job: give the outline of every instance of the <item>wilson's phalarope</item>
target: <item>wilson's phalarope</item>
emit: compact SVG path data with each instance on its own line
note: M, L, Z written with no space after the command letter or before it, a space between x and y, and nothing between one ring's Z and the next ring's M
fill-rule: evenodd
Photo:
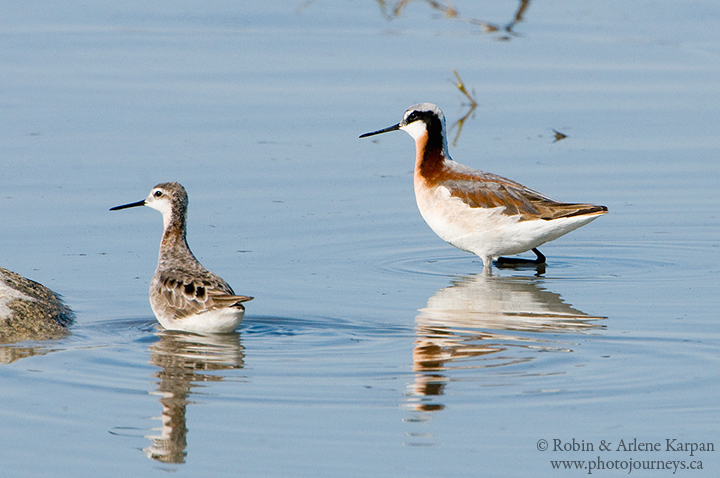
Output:
M446 135L445 119L441 110L433 104L425 103L411 106L405 113L401 122L391 127L361 135L360 138L402 129L412 136L416 144L416 157L414 173L414 185L417 204L425 221L442 239L463 250L477 254L483 261L485 273L490 273L492 261L505 254L518 254L532 249L537 256L535 263L544 263L545 257L538 251L538 247L590 222L608 211L605 206L563 203L551 199L514 181L492 174L476 170L453 161L449 156Z
M186 191L180 183L170 182L156 185L145 200L111 208L110 210L118 210L133 207L148 206L161 212L163 216L164 230L160 248L158 265L150 286L150 301L152 309L160 324L167 329L201 333L226 333L234 331L243 318L245 309L241 302L250 301L252 297L235 295L234 291L223 279L204 268L193 255L186 241L186 225L188 198Z

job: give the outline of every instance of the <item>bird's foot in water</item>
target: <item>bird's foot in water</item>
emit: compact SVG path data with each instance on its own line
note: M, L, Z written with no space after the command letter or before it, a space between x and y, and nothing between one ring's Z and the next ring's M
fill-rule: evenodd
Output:
M536 254L536 259L513 258L499 257L496 261L497 267L502 268L509 268L521 266L535 266L544 268L546 263L546 257L536 248L531 249Z

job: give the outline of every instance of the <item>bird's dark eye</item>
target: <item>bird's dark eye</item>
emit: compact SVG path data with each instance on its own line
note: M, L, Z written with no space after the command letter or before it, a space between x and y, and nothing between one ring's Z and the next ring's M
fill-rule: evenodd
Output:
M155 190L154 197L158 198L162 197L163 193L162 191L158 190L156 192Z
M420 119L417 111L412 111L408 116L406 120L407 123L409 124Z

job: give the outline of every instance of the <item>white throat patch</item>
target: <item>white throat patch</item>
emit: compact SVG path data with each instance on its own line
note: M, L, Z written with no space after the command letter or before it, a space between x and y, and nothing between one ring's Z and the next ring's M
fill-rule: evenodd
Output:
M427 129L426 124L422 121L416 121L410 124L400 127L400 129L408 133L412 138L416 140L420 137L427 133Z

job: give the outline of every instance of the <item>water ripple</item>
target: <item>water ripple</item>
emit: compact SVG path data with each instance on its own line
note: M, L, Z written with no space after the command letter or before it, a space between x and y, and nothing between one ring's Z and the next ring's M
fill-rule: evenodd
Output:
M711 249L712 244L702 243L664 243L636 243L614 244L602 246L585 244L564 245L546 253L548 261L544 272L538 272L535 266L525 267L494 269L494 275L504 275L522 273L536 273L545 277L570 280L593 280L606 281L611 280L634 281L641 279L651 282L695 278L708 273L703 268L677 267L684 257L696 257ZM393 274L408 276L414 275L451 277L482 272L482 261L475 256L450 247L438 246L421 248L397 249L387 252L380 261L380 270ZM669 274L671 268L678 273Z

